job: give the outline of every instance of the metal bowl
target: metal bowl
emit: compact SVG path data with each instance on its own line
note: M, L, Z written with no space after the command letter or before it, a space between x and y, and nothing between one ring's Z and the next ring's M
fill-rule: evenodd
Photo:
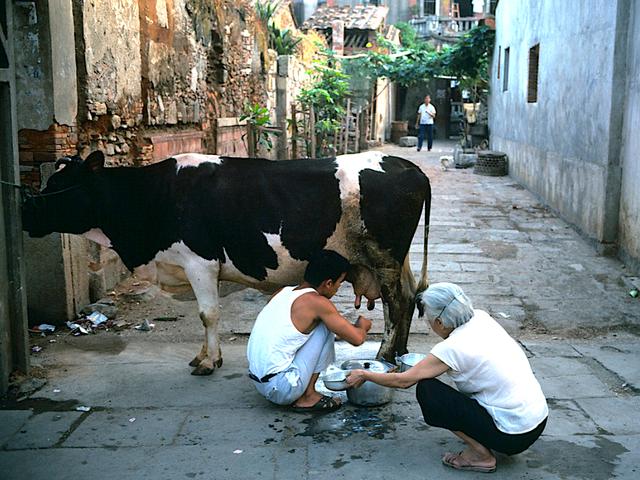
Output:
M424 359L428 355L416 353L408 353L396 358L396 362L399 367L399 372L404 372L408 370Z
M347 395L349 402L361 406L376 406L391 402L394 390L391 388L378 385L368 381L358 388L347 388ZM384 362L373 360L350 360L345 362L341 366L342 370L348 370L362 369L382 373L389 373L395 366Z
M330 373L324 375L323 382L326 388L333 391L341 391L346 390L349 386L346 381L346 376L347 372L340 370L338 371L334 371Z

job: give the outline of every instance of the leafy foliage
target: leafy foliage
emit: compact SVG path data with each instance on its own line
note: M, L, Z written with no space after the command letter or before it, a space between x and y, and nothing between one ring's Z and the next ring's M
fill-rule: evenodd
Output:
M274 2L269 0L266 1L256 0L255 7L258 17L268 29L269 37L269 48L273 49L280 55L292 55L296 53L298 45L301 41L301 38L295 38L289 29L279 30L272 21L274 15L280 6L281 2L280 0Z
M295 38L289 29L280 30L272 24L269 28L270 40L270 46L280 55L293 55L296 53L298 44L301 42L302 38Z
M262 129L264 127L269 127L271 123L269 112L267 108L257 103L253 105L246 105L244 114L240 116L239 120L242 121L246 120L252 127L255 133L255 141L254 150L257 147L262 147L269 151L273 150L273 144L270 135L277 133L273 131L269 132Z
M340 119L346 114L345 103L350 93L349 88L349 76L339 70L336 61L335 52L328 50L324 50L324 57L316 61L313 68L307 72L313 80L310 86L302 90L296 99L307 108L313 107L316 120L315 127L320 152L311 152L314 156L326 154L332 146L328 143L341 124Z
M495 32L486 26L478 26L466 33L452 46L445 46L439 53L428 43L417 38L414 29L408 24L400 24L402 48L398 48L388 42L381 42L391 53L368 52L365 57L354 59L357 69L374 78L382 76L406 86L427 81L436 76L455 76L460 80L464 88L481 89L488 85L488 64L494 42Z

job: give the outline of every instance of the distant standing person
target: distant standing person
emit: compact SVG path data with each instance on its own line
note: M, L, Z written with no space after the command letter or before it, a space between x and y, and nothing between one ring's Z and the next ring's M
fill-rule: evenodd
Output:
M424 103L419 106L415 127L419 130L418 139L417 151L421 151L426 131L427 137L427 143L428 151L431 151L433 142L433 134L434 120L436 116L436 110L431 101L430 95L426 95L424 99Z

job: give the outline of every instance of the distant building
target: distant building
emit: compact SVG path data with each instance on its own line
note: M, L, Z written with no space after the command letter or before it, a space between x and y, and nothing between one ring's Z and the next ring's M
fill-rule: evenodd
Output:
M540 2L536 0L501 0L496 13L497 32L491 72L491 92L489 104L491 147L508 153L510 174L538 195L565 219L598 244L604 252L618 252L621 258L640 271L640 136L637 131L640 124L640 4L634 0L612 0L608 2Z
M303 30L314 30L326 38L328 46L340 56L347 56L368 51L377 45L377 36L381 35L393 43L399 44L399 31L394 27L386 24L388 7L368 5L346 6L326 6L317 7L313 15L307 19L302 26ZM367 126L367 140L381 142L390 137L391 123L395 106L395 86L385 78L372 82L353 73L351 79L352 105L357 108L365 108L369 111L365 118Z

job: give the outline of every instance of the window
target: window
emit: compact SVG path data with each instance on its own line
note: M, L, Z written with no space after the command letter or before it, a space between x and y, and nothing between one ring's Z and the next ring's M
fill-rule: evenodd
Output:
M539 43L529 49L529 64L528 77L527 100L528 103L537 103L538 79L539 51Z
M497 65L497 79L500 79L500 73L501 55L501 46L499 46L498 58Z
M436 0L425 0L423 1L424 5L424 14L427 15L435 15L437 14L436 9Z
M510 51L510 47L506 48L505 49L504 54L503 77L503 91L507 91L508 89L509 66Z

